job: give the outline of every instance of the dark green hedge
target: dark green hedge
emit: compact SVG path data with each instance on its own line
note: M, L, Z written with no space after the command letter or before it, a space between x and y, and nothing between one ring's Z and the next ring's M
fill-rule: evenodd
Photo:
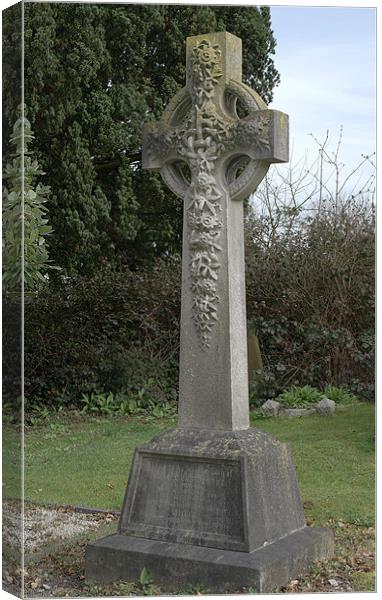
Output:
M139 390L149 379L155 378L164 386L176 381L179 313L180 304L179 287L179 260L175 259L165 262L158 261L155 267L143 272L115 271L106 267L93 277L78 277L53 283L44 294L26 306L25 315L25 388L27 396L44 402L59 401L74 403L85 393L90 392Z
M321 212L288 231L284 229L270 239L269 224L255 216L248 217L246 227L246 273L248 322L257 331L263 356L264 370L253 390L258 400L272 396L293 384L322 387L328 383L350 387L364 398L372 398L374 378L374 217L369 208L345 204L337 213ZM178 367L181 265L179 257L162 260L142 271L114 270L105 265L95 276L80 276L52 281L39 296L28 301L25 310L25 393L30 402L42 404L77 403L83 393L109 391L135 393L155 381L154 401L176 398ZM6 355L4 396L12 394L12 364L17 364L10 350ZM6 314L15 315L14 306L6 303L4 309L5 339L9 339Z

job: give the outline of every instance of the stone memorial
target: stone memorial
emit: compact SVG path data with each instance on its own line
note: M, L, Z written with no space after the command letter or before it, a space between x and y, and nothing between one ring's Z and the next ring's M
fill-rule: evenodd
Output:
M327 529L306 527L290 447L255 428L249 428L248 381L243 226L243 200L256 189L272 163L288 161L288 115L268 109L260 97L241 81L241 39L226 32L194 36L187 39L187 66L186 85L170 102L158 123L149 123L144 127L143 150L143 168L160 171L165 182L184 202L180 359L179 412L178 427L162 434L136 449L116 534L89 544L86 551L86 579L101 581L138 579L144 566L150 571L154 581L178 589L185 584L203 583L210 591L222 592L233 587L251 586L260 592L268 592L304 571L312 561L328 557L333 551L332 533Z

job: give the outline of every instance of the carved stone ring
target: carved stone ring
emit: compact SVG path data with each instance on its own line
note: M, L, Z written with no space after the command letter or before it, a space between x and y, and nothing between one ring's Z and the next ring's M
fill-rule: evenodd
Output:
M231 200L241 200L249 196L257 187L266 174L270 165L269 161L254 159L245 154L239 154L225 161L223 175ZM266 104L255 91L243 83L230 80L226 87L224 99L226 118L234 122L240 120L237 112L239 105L246 117L254 116L257 111L266 110ZM172 98L165 109L159 122L163 127L176 128L186 121L190 113L192 105L191 95L186 85ZM181 198L185 197L190 185L190 181L185 172L185 164L178 160L173 160L164 165L160 170L161 176L168 187Z

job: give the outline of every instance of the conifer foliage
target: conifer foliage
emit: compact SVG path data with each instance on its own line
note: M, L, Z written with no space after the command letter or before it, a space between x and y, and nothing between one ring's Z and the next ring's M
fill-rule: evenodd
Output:
M185 83L185 40L187 36L209 32L227 30L243 39L243 77L268 103L272 98L272 90L280 79L272 59L275 47L269 8L234 6L133 5L32 2L24 4L25 96L29 119L36 134L34 147L52 191L48 201L50 219L54 232L50 242L50 256L68 274L96 272L104 263L124 264L132 268L178 251L181 245L182 204L163 184L159 175L142 171L140 161L143 122L158 119L169 100ZM5 155L11 150L6 141L16 118L14 100L18 95L18 81L14 74L19 68L20 55L15 51L20 28L19 10L11 8L3 14L4 115Z

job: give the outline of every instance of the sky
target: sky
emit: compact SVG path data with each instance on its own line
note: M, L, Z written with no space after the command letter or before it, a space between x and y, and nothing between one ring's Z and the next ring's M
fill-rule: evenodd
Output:
M334 152L341 126L343 131L339 162L344 163L343 174L351 171L362 159L361 154L371 155L376 149L376 10L372 8L292 6L271 6L272 27L277 43L274 61L281 77L281 83L274 90L274 98L269 107L288 113L290 121L291 164L298 163L308 151L308 162L317 157L317 145L309 134L313 134L321 143L325 138L329 129L329 151ZM371 168L364 167L363 171L365 179Z
M321 143L329 130L329 153L334 152L341 126L343 130L339 160L344 164L343 172L344 177L360 163L363 154L370 155L376 150L376 8L363 6L369 0L355 2L348 0L348 6L329 6L310 6L308 1L303 5L277 5L264 1L271 9L272 28L277 42L276 53L273 58L281 77L281 83L274 90L274 99L269 107L283 111L289 114L291 158L289 165L284 167L284 172L291 166L302 163L307 152L307 165L317 158L317 145L309 134L313 134ZM369 165L361 170L361 181L365 181L373 170ZM208 4L236 4L232 1L210 0ZM0 0L2 8L14 2L10 0ZM179 0L167 0L169 4L188 4ZM251 0L239 4L257 4ZM352 2L359 6L351 7Z

